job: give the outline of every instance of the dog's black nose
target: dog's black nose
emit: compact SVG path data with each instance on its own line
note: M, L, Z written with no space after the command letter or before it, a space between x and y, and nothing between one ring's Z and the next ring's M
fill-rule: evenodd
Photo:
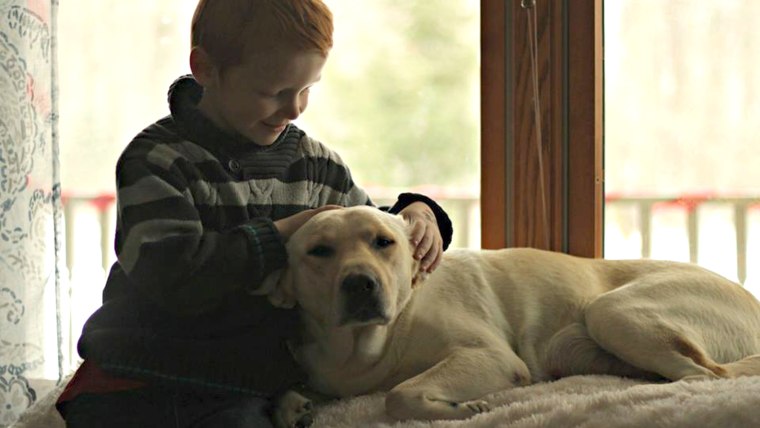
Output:
M345 277L341 286L342 292L349 296L353 296L357 297L362 296L373 295L379 287L379 285L376 279L368 275L362 274L351 274Z
M344 324L351 322L367 322L372 320L385 318L382 300L381 285L377 279L370 275L364 274L349 274L343 280L341 284L341 293L343 296L343 306L341 323Z

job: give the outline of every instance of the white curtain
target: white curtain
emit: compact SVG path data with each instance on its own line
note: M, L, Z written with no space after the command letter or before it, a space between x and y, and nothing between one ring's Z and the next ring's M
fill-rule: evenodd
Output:
M61 207L56 126L57 121L56 66L56 14L59 0L0 0L0 426L8 426L27 408L61 380L68 363L67 321L61 316L65 300L59 273L61 250Z

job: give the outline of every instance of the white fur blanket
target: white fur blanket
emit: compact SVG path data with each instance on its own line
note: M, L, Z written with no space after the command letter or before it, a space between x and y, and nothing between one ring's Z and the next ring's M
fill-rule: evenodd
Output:
M360 427L392 428L507 427L513 428L580 427L678 427L729 428L760 427L760 376L712 381L662 383L656 384L608 376L576 376L549 383L543 383L501 392L489 397L494 409L465 421L408 421L402 422L394 421L385 416L383 408L383 394L373 394L335 402L319 410L314 428L351 428ZM60 391L53 391L31 408L13 428L63 428L63 423L51 406Z

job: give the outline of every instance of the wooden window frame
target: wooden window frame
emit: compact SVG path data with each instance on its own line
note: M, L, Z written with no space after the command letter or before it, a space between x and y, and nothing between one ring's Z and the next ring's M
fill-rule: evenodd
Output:
M519 0L481 0L481 212L483 248L524 247L542 248L588 257L602 257L603 195L603 145L602 0L536 0L534 5L537 24L539 84L541 105L543 144L543 171L539 168L535 132L527 13ZM542 172L544 177L548 221L544 222L542 196L539 177Z

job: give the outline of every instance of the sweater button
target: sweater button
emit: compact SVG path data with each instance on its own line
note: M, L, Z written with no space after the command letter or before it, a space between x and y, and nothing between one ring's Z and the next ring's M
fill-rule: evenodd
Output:
M233 172L238 172L240 169L240 165L238 161L233 159L228 162L228 168Z

